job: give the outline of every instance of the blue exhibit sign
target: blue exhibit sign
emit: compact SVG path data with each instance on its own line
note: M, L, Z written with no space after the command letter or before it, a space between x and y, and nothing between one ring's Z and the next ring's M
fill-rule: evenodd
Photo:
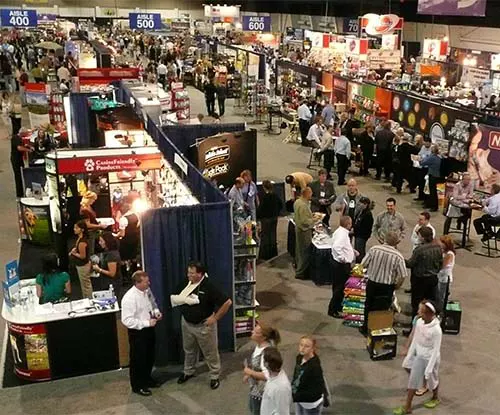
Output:
M271 16L249 16L245 15L241 17L242 29L245 31L254 31L271 32Z
M131 29L146 30L157 30L161 29L162 25L161 18L161 13L129 13L129 25Z
M36 10L10 9L0 9L0 21L2 27L13 27L20 28L37 27L37 14Z

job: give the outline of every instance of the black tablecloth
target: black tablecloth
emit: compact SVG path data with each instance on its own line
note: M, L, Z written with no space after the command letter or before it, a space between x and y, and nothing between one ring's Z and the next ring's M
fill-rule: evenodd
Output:
M310 276L312 281L317 285L325 285L332 284L333 276L333 269L331 253L331 249L319 249L313 244L311 244Z
M289 220L288 225L287 246L287 250L291 257L295 259L296 240L295 229L295 225L293 221Z

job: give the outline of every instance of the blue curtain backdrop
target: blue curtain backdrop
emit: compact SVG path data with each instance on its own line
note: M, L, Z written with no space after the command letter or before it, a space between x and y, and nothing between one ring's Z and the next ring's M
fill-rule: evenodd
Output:
M152 289L164 313L164 318L159 326L156 359L158 365L182 361L182 341L180 323L180 314L177 308L172 309L170 305L170 295L175 293L180 282L187 282L186 269L188 262L192 260L199 260L207 266L209 278L227 295L232 298L232 283L233 263L231 219L228 201L219 203L199 205L187 207L166 208L147 211L142 218L142 225L145 269L151 277ZM220 350L234 350L232 309L218 324Z

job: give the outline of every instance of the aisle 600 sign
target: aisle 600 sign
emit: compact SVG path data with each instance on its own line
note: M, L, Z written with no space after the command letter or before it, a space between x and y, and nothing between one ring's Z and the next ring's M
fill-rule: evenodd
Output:
M161 28L161 13L129 13L129 24L131 29L146 30L156 30Z
M1 9L0 11L1 27L33 27L37 26L37 14L36 10L7 9Z
M242 29L245 31L256 31L271 32L271 16L242 16Z

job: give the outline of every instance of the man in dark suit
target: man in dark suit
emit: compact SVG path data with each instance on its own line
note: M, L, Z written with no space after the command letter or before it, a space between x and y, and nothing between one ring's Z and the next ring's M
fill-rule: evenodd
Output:
M347 113L342 113L341 118L340 127L343 132L344 130L344 135L348 138L352 145L354 144L354 140L353 129L356 129L360 127L360 122L354 118L355 109L351 108Z
M410 156L418 154L418 148L409 143L410 134L404 133L401 144L399 146L398 151L400 163L400 173L396 181L396 185L397 193L401 193L402 190L403 180L407 180L409 187L410 193L415 193L415 181L413 177L413 162Z
M327 173L325 169L320 169L318 173L318 180L312 182L308 185L312 189L311 208L312 212L317 212L324 213L323 223L329 227L329 221L332 210L331 205L337 199L333 182L327 180Z
M375 141L377 157L377 166L376 179L380 180L383 169L384 171L386 180L390 180L391 168L391 164L392 152L391 154L393 140L395 135L391 130L391 125L390 121L386 121L382 129L377 132L375 136Z

